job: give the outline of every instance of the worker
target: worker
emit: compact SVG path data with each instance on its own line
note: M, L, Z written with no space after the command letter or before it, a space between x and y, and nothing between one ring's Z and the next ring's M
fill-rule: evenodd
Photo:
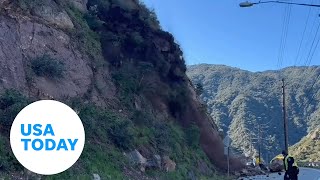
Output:
M259 159L259 156L256 156L255 161L257 162L255 162L257 166L258 166L263 163L263 161L260 157Z
M290 155L287 154L289 153L285 150L283 150L282 153L284 157L284 167L285 171L284 180L298 180L299 169L297 163L296 163L294 158Z
M261 161L261 160L257 155L255 159L256 161L255 163L258 167L260 165Z

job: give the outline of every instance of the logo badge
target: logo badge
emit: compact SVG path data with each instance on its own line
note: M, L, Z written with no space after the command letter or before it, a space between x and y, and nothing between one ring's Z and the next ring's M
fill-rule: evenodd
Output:
M51 175L60 173L71 167L78 159L83 151L85 139L85 134L83 125L77 113L68 106L60 102L51 100L41 100L31 104L22 109L16 117L12 125L10 133L10 142L13 153L19 162L27 169L35 173L43 175Z

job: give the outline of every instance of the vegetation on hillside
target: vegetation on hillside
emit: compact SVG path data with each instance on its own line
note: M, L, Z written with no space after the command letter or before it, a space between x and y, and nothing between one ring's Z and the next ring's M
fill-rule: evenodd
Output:
M34 73L38 76L42 76L50 78L62 78L63 76L63 72L65 71L64 66L64 64L60 61L52 58L48 55L46 54L44 55L36 58L31 61L31 67Z
M75 178L91 179L92 173L98 173L102 178L109 179L124 179L123 168L131 168L128 163L123 153L133 149L135 147L140 147L144 146L151 149L161 155L168 155L177 163L177 167L176 171L169 173L163 173L157 170L148 170L147 172L149 177L168 179L187 179L191 173L199 177L220 177L214 174L214 169L208 159L199 146L199 129L195 126L184 129L175 123L168 121L162 122L151 118L149 123L144 125L132 123L142 119L129 119L114 112L102 109L91 104L84 104L81 99L73 99L66 102L74 109L78 111L84 125L86 132L86 146L78 162L70 169L58 175L45 177L45 179L69 179ZM14 118L21 109L31 101L16 91L8 91L0 96L1 116L4 117L0 124L1 129L0 138L0 152L2 177L9 173L23 170L23 167L17 162L9 148L9 128ZM201 172L198 168L198 163L206 164L208 172ZM134 117L139 118L136 114Z
M303 138L297 144L293 145L290 149L291 154L295 157L301 162L320 162L320 158L319 154L320 148L320 141L319 129L316 129Z

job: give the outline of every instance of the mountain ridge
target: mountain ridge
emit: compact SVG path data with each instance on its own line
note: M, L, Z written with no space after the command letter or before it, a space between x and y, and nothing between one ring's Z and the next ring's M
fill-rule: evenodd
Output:
M314 65L308 66L304 65L298 66L291 66L285 67L275 70L266 70L258 71L254 71L243 69L239 67L233 66L222 64L217 64L203 63L199 63L197 64L193 64L187 65L187 68L190 69L197 68L202 66L209 67L211 66L222 67L228 68L242 70L240 71L245 71L253 73L257 73L272 72L276 72L288 69L297 68L306 68L313 67L317 67L320 65Z
M264 145L263 152L264 159L268 159L267 156L273 156L280 153L283 146L283 132L281 127L283 127L282 114L282 79L285 78L287 111L289 124L289 144L292 145L296 143L310 131L319 125L319 103L320 93L319 89L320 85L319 77L320 73L320 66L302 67L289 67L278 70L259 72L251 72L237 68L225 66L206 65L190 66L187 73L194 84L203 84L202 100L206 103L210 114L213 118L218 127L223 129L225 133L230 131L230 136L235 141L233 145L241 151L250 154L251 145L250 134L253 133L256 139L258 135L257 128L259 124L269 123L269 126L263 134L264 138L269 138L265 141L269 145ZM272 146L271 154L267 153L270 146ZM255 143L254 148L256 153L258 147Z

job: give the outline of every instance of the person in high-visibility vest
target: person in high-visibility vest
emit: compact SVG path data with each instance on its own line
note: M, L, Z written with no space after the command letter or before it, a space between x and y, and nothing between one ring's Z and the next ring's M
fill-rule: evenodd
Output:
M283 152L282 150L282 153L284 157L284 167L285 171L284 180L298 180L299 169L297 164L294 159L293 156L289 155L288 156L288 152L284 150Z
M259 157L256 157L255 160L256 162L254 163L258 166L259 165L261 161Z
M258 157L260 156L257 156L253 159L255 159L255 164L258 165L264 162Z

